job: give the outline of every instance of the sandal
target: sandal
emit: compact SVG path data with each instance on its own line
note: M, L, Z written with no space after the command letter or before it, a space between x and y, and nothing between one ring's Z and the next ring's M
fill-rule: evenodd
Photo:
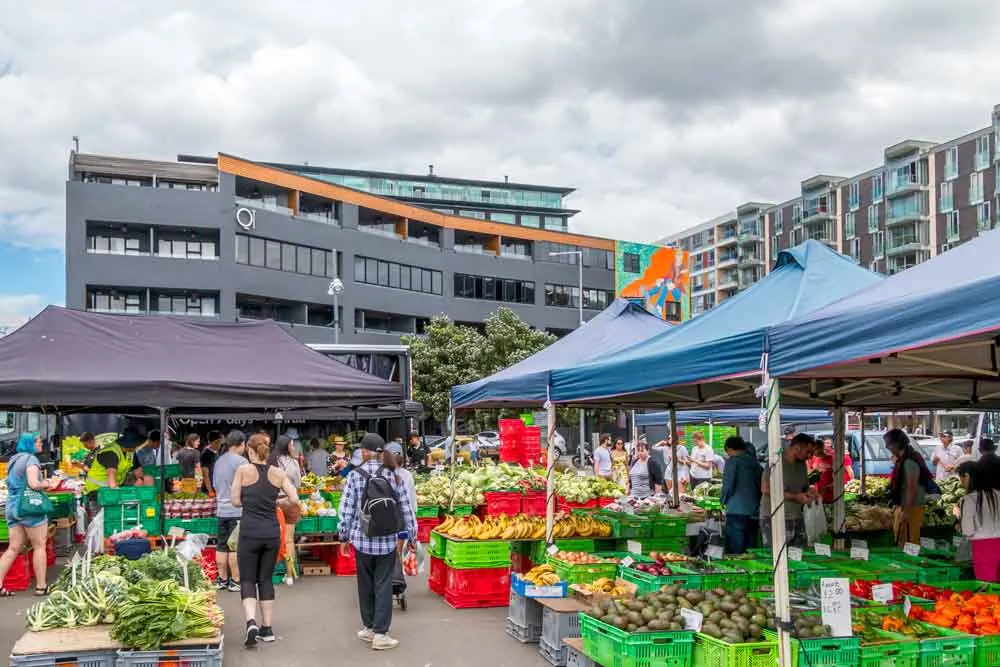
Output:
M14 593L6 589L7 588L0 587L0 598L14 597Z
M34 595L40 597L45 596L49 594L49 587L47 586L43 588L34 588Z

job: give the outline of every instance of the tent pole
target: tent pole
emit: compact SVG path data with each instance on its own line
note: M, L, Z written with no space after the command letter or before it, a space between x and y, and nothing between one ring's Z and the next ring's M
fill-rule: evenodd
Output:
M448 462L450 454L450 467L449 472L450 490L449 511L454 511L455 478L457 454L457 444L456 440L457 428L457 414L455 408L451 407L449 412L450 416L450 427L451 439L448 448L445 450L446 462Z
M585 469L586 465L585 451L586 419L586 415L585 411L582 407L578 412L579 424L579 453L580 467Z
M555 462L555 449L554 438L556 430L556 407L550 400L545 403L547 428L546 489L546 529L545 536L546 544L551 544L553 540L554 518L556 506L556 500L554 484Z
M670 404L669 409L669 421L670 435L672 478L672 494L674 507L680 507L679 496L679 478L677 454L677 413L674 404Z
M633 408L631 411L631 439L633 443L633 448L638 442L638 428L636 420L636 412Z
M403 466L407 468L408 460L407 456L408 431L408 426L406 412L406 402L405 398L400 404L401 432L401 439L403 455Z
M775 575L775 615L778 632L779 662L780 667L791 667L791 650L789 633L785 628L790 622L790 593L789 589L784 498L783 459L784 455L780 419L779 379L774 378L771 382L767 396L767 419L769 482L773 562Z
M163 511L164 493L166 485L165 472L165 464L168 453L166 446L168 425L167 408L159 408L160 422L160 452L158 465L159 481L157 492L157 499L160 519L159 524L159 531L160 535L165 536L165 514Z
M861 489L861 496L866 496L866 440L864 418L864 410L859 411L860 433L860 467Z
M839 407L833 411L834 423L833 483L833 534L838 535L843 532L845 525L844 472L843 466L845 455L847 430L846 426L847 414L845 408ZM841 537L837 537L834 542L834 547L839 550L844 548L844 542Z

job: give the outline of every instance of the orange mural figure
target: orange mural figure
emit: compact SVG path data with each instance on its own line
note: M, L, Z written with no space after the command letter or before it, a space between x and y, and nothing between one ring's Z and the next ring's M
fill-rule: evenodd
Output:
M642 299L645 309L663 319L668 319L667 302L683 303L689 279L689 270L684 261L684 254L672 248L659 248L649 258L648 263L640 277L627 284L622 290L620 296L629 299Z

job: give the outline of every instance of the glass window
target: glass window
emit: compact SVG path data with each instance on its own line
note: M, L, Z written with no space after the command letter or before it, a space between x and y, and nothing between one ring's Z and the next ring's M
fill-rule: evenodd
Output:
M389 265L388 286L394 288L399 288L400 284L400 265L393 263Z
M489 277L482 277L482 298L489 300L493 300L497 299L496 279Z
M355 256L354 267L354 280L357 282L365 282L365 260L359 256Z
M296 249L297 260L296 264L298 273L307 274L311 274L311 252L309 248L302 246L298 246Z
M429 292L433 292L433 280L431 276L432 272L426 269L422 269L421 272L422 276L422 280L421 291L431 293Z
M339 277L339 258L336 252L332 251L324 251L326 262L326 277L333 278Z
M411 290L411 278L412 270L410 266L402 265L400 267L400 281L399 285L400 289Z
M319 249L311 249L312 260L311 275L322 277L326 277L326 251Z
M493 221L509 224L516 224L516 218L515 214L495 212L490 212L490 219Z
M366 269L365 282L372 284L378 284L378 261L374 259L366 259Z
M623 271L627 273L640 273L640 256L636 253L625 252L627 253L623 253Z
M261 267L266 266L266 256L265 243L264 239L254 237L250 237L250 265Z
M213 241L203 241L202 244L202 250L201 248L202 257L209 258L214 258L218 257L216 249L216 243Z
M443 280L442 273L438 271L432 271L432 292L437 295L441 295L443 292Z
M268 268L281 270L280 242L269 240L265 241L266 253L266 259L265 266Z
M289 272L297 272L296 259L296 246L289 244L282 244L282 270Z
M538 228L540 227L540 217L536 215L530 215L520 214L520 224L525 227Z
M559 216L545 216L544 221L544 227L547 229L559 230L564 231L567 229L567 219Z
M249 263L249 237L242 235L236 235L236 263L245 264Z

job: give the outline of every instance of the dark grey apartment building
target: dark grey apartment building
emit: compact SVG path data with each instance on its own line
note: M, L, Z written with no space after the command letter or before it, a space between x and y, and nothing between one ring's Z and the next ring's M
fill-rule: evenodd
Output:
M662 239L660 243L675 244L690 251L692 283L692 314L700 313L763 277L780 251L812 238L824 242L871 270L889 274L904 270L996 227L1000 205L1000 151L997 142L1000 132L1000 104L993 109L990 125L946 142L906 140L883 149L883 163L861 174L850 176L814 175L800 183L794 198L779 204L752 203L740 205L734 211Z
M69 307L114 313L163 314L233 321L268 317L283 323L304 343L332 343L338 323L341 343L392 344L403 334L420 333L428 319L442 313L459 322L479 325L500 305L509 306L531 325L563 335L577 326L580 299L588 316L604 308L615 296L615 241L567 232L569 218L576 212L562 204L571 189L523 184L345 170L256 162L222 154L212 158L181 156L174 162L73 153L70 158L66 197L66 302ZM583 263L583 291L579 291L578 261Z

